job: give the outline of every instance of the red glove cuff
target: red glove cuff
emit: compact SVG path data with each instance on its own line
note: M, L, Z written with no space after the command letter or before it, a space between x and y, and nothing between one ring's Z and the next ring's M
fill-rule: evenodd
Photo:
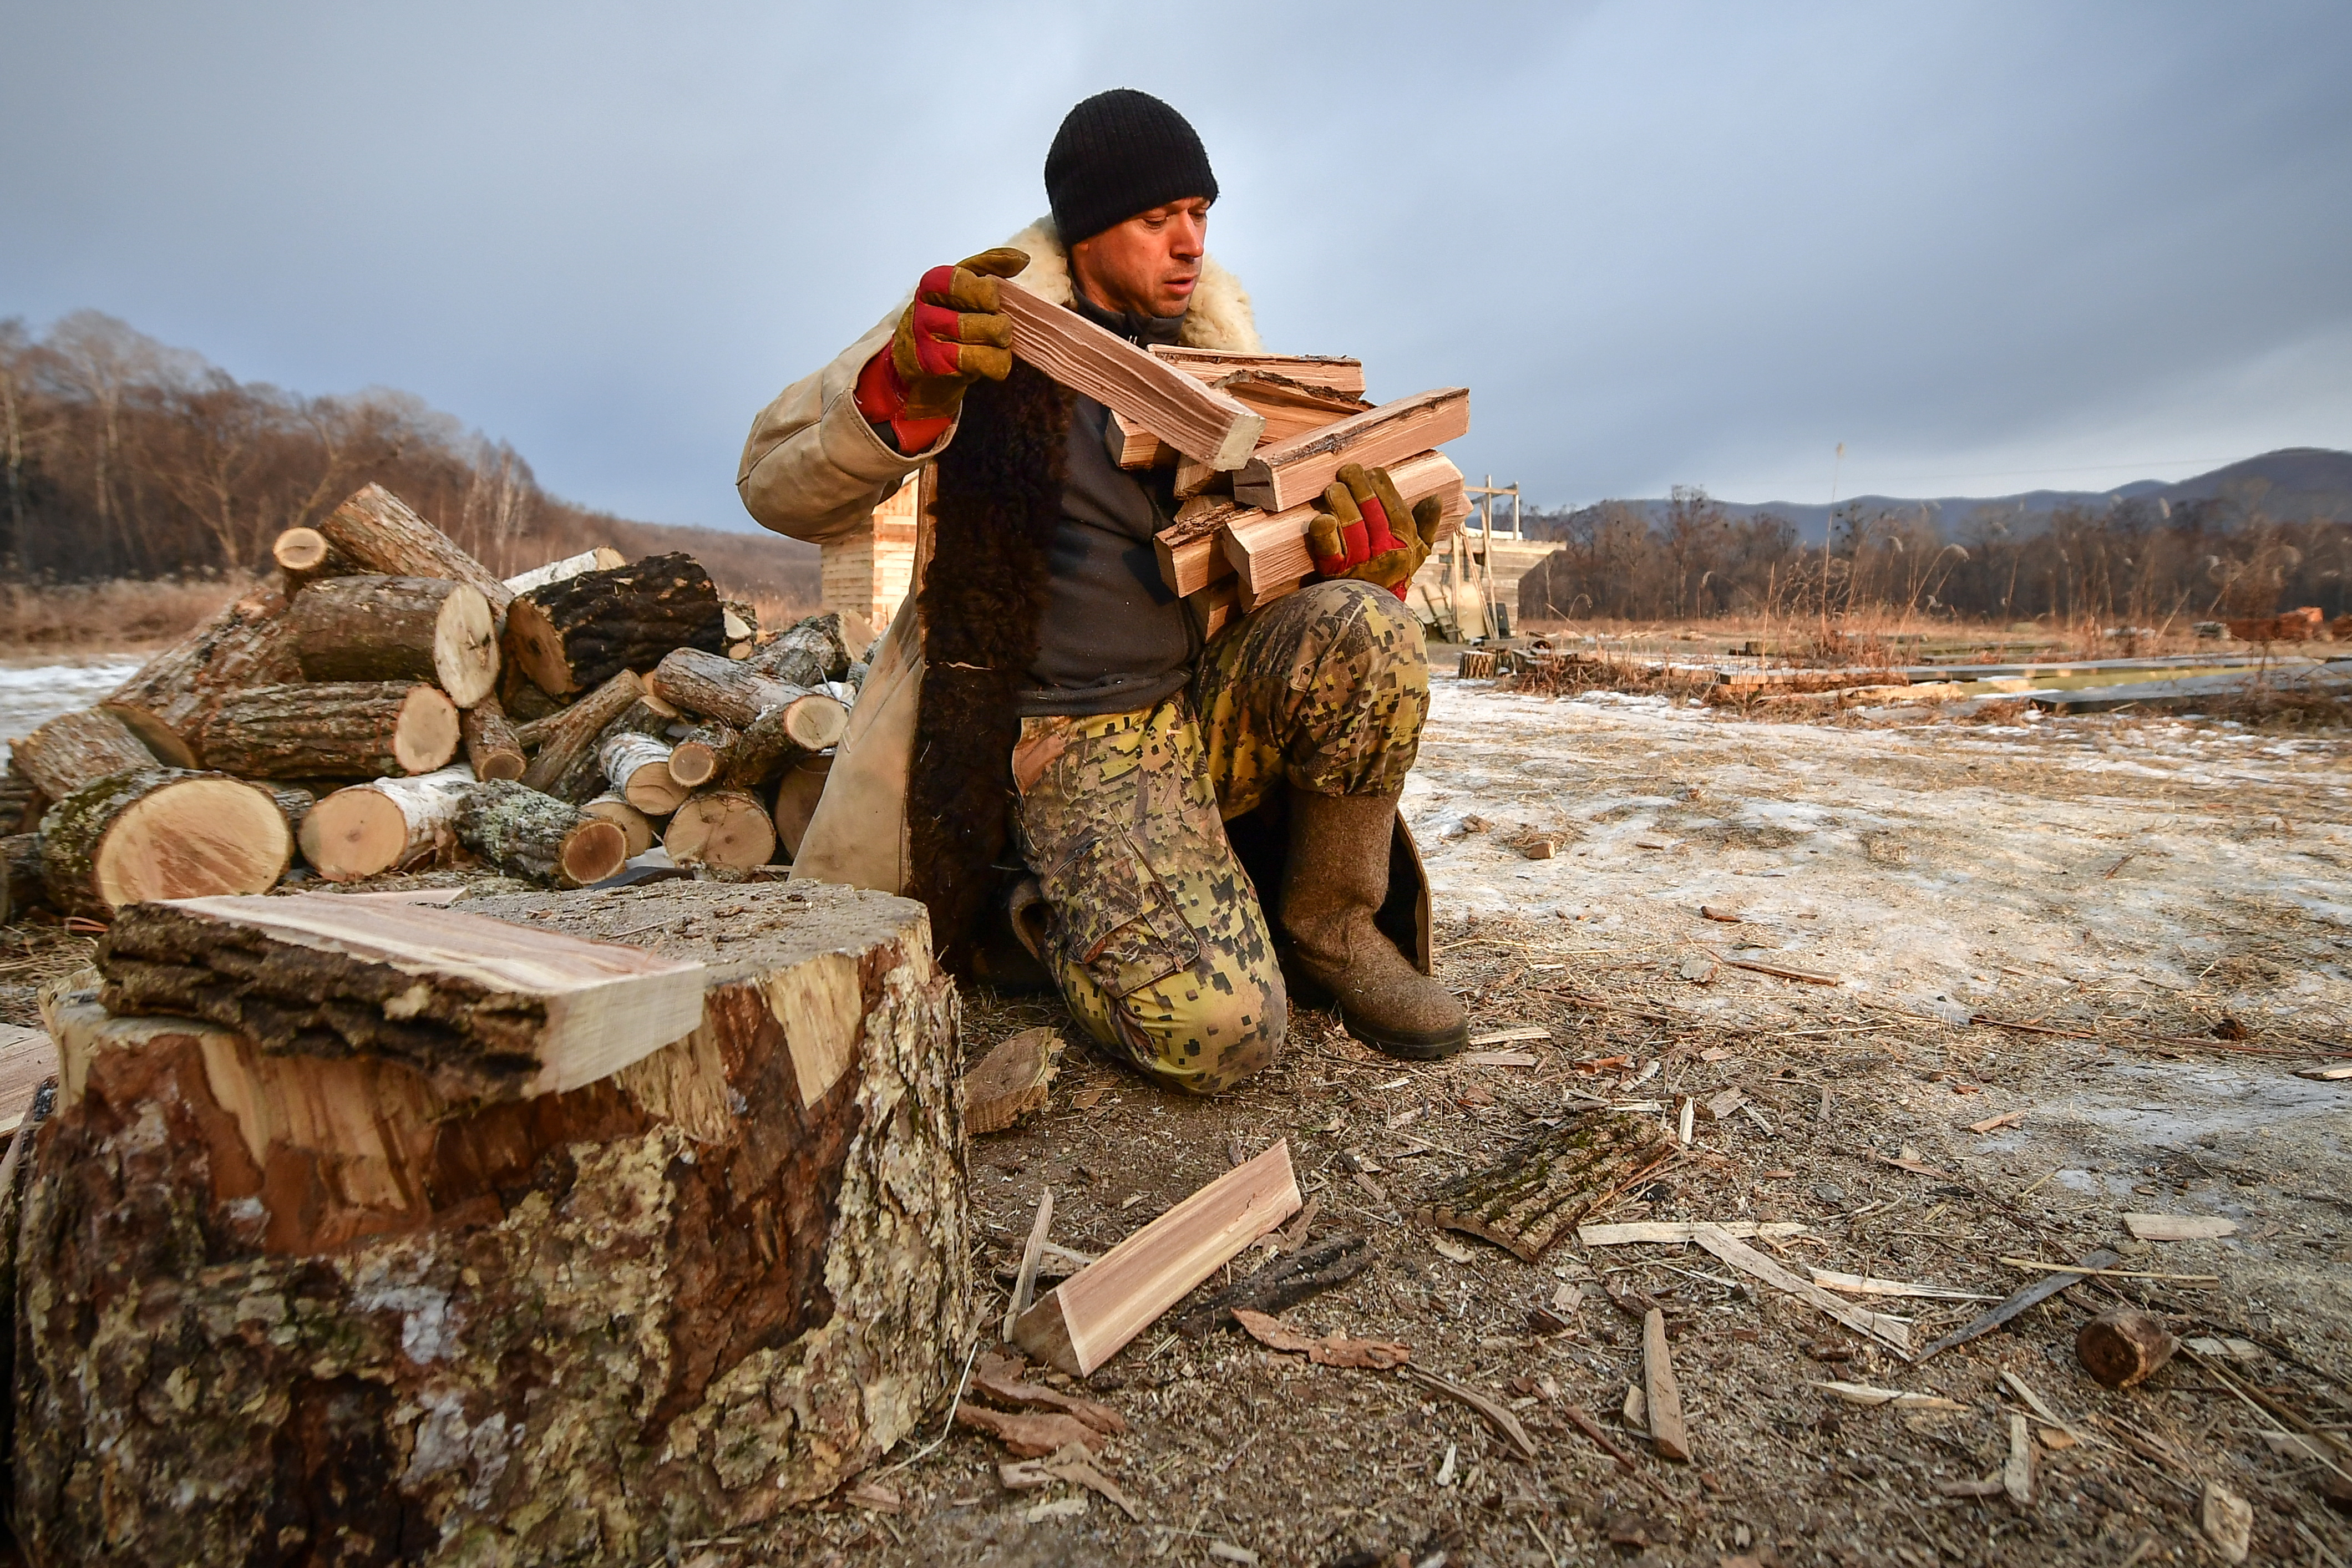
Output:
M859 413L871 423L887 423L902 455L924 451L936 443L953 423L953 415L913 420L906 416L907 391L893 361L890 350L887 345L862 367L853 396Z

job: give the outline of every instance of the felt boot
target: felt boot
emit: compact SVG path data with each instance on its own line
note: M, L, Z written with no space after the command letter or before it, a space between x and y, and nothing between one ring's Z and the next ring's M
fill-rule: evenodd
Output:
M1374 917L1387 893L1391 837L1398 795L1327 796L1295 789L1290 795L1288 852L1281 892L1280 921L1292 944L1292 960L1305 976L1335 996L1348 1033L1388 1056L1414 1061L1440 1060L1467 1048L1468 1031L1465 1008L1438 979L1421 974L1376 926Z

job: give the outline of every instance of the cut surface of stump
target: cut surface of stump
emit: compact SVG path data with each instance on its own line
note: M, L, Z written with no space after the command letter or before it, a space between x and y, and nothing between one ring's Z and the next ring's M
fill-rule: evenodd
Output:
M68 913L100 914L144 900L260 893L275 885L291 863L293 837L278 800L258 785L219 774L159 768L101 779L56 804L44 818L40 832L43 881L52 901Z
M356 575L321 579L301 589L287 612L294 629L297 656L306 679L316 682L433 680L460 708L468 708L491 695L498 681L499 656L494 612L478 589L445 579Z
M1494 1164L1440 1186L1418 1212L1421 1224L1459 1230L1492 1241L1529 1263L1570 1232L1597 1202L1671 1154L1672 1145L1657 1124L1640 1115L1594 1110L1526 1140Z
M72 711L56 717L13 743L12 756L40 793L54 800L63 799L88 784L115 773L154 768L160 761L119 716L101 708Z
M202 731L202 749L214 768L248 778L346 778L431 772L451 762L460 742L458 711L446 695L431 685L388 682L320 682L252 688L224 696L214 708Z
M355 880L436 857L456 845L456 821L476 782L469 770L461 765L411 778L388 778L335 791L313 806L301 821L297 839L305 861L331 882Z
M412 1066L450 1098L517 1099L567 1090L605 1076L689 1031L699 1014L698 964L658 957L641 949L499 923L452 909L303 894L276 898L204 898L126 909L100 945L101 1003L114 1015L182 1014L226 1027L271 1054L372 1058Z
M514 782L496 781L480 784L471 792L457 817L458 841L503 871L544 884L578 888L616 874L625 858L625 834L613 822L587 816L568 803Z
M768 810L751 794L723 789L705 789L688 797L670 818L663 835L664 847L675 862L681 865L704 865L721 872L745 872L772 861L777 842Z
M229 1030L184 1019L113 1019L85 992L55 1009L64 1080L24 1186L14 1521L33 1561L541 1563L657 1561L831 1493L935 1418L960 1376L972 1325L971 1242L953 1081L955 992L930 957L920 905L849 888L668 883L587 894L507 895L462 904L524 931L652 944L664 957L700 961L698 1019L686 1037L583 1087L517 1103L453 1103L400 1062L268 1055ZM102 1496L83 1479L101 1465L112 1478Z
M543 585L518 597L508 608L506 638L509 653L540 688L554 696L593 686L623 670L647 670L674 648L702 648L723 662L721 616L717 592L702 566L688 554L677 552L644 559L615 570L586 571Z

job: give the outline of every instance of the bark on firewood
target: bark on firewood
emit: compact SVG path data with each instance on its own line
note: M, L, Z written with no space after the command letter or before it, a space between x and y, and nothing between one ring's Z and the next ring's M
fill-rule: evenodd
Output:
M691 789L709 783L725 768L740 737L734 728L719 721L710 721L692 728L673 746L668 761L671 776L677 783Z
M590 571L614 569L626 564L626 558L619 551L609 547L597 548L562 559L504 580L506 587L518 595L529 592L538 588Z
M521 783L500 781L479 784L457 817L459 841L504 872L545 884L572 888L604 880L618 872L625 859L625 834L612 822L586 816L566 801L532 790Z
M477 589L444 579L355 575L327 578L310 584L295 595L288 612L295 632L297 655L306 679L318 682L433 680L462 709L488 698L496 687L499 658L494 612Z
M311 789L299 786L266 782L263 787L278 805L289 831L295 834L299 844L300 831L310 811L317 803L317 796Z
M268 900L211 899L125 909L99 946L100 1001L114 1016L191 1016L230 1030L269 1054L397 1061L414 1069L450 1100L521 1099L590 1083L691 1030L700 985L693 966L635 948L515 929L468 913L421 906L365 907L347 898L312 894Z
M420 776L384 779L335 791L310 810L297 836L305 861L331 882L353 881L390 870L415 866L447 853L456 844L456 821L477 782L469 769L461 764Z
M855 655L846 643L839 613L827 612L803 619L785 630L754 654L750 662L760 673L793 685L805 687L845 677Z
M1364 1236L1348 1235L1328 1238L1279 1259L1218 1292L1178 1320L1175 1328L1190 1338L1202 1338L1214 1327L1234 1325L1235 1307L1273 1315L1360 1274L1371 1260L1371 1246Z
M449 763L460 743L457 710L445 694L434 686L396 682L301 683L251 689L223 697L203 727L201 749L215 767L248 778L345 778L430 772Z
M666 815L676 810L688 791L676 781L669 769L670 746L650 735L626 730L609 731L599 746L599 761L606 780L633 805L651 815Z
M847 707L835 697L764 675L751 663L735 663L719 656L682 648L663 658L654 674L654 686L665 699L691 713L748 729L769 709L782 709L784 732L793 745L807 751L820 750L837 742L847 727Z
M520 780L524 785L570 800L588 798L599 790L572 793L582 784L603 778L596 761L596 746L607 726L639 699L644 685L635 674L625 670L570 706L529 727L539 729L538 750Z
M503 615L514 594L499 578L381 486L371 484L345 501L318 526L327 541L359 570L390 576L439 578L467 584L480 591L496 614Z
M47 799L24 772L20 761L12 754L5 773L0 775L0 832L12 833L35 830L48 802Z
M945 1406L971 1331L971 1232L952 1085L954 990L930 960L919 906L845 888L757 889L672 883L620 894L468 901L527 928L598 936L656 925L667 953L706 961L700 1026L689 1036L588 1087L512 1105L450 1103L398 1063L269 1057L225 1031L179 1019L112 1019L87 1002L58 1010L72 1084L31 1161L24 1204L23 1301L13 1520L34 1562L662 1562L835 1491Z
M501 706L513 720L523 725L546 719L562 711L563 705L557 699L547 695L521 671L520 667L512 658L505 656L502 649L500 681L497 695Z
M2126 1306L2110 1309L2088 1321L2077 1333L2076 1349L2079 1361L2095 1380L2111 1389L2133 1388L2169 1361L2179 1345L2161 1318L2139 1309Z
M476 777L481 779L520 779L529 762L514 726L508 718L495 695L487 696L461 715L460 728L467 760Z
M767 709L741 730L720 779L722 787L757 791L774 779L797 758L806 755L788 733L789 710L783 706Z
M227 694L255 686L301 680L290 626L286 620L287 596L284 587L272 581L231 603L174 646L155 656L100 705L128 724L158 758L169 766L194 768L201 759L200 727L216 702Z
M36 831L0 836L0 925L13 923L49 901L43 879L40 837Z
M784 771L775 788L772 814L787 858L796 859L804 835L822 798L829 776L832 756L828 754L802 757Z
M68 711L13 743L12 756L42 795L59 800L91 782L116 773L153 769L159 760L120 717L102 709Z
M608 793L587 801L580 809L585 815L611 822L621 829L625 836L625 855L632 859L647 852L658 836L652 820L619 795Z
M554 695L593 686L620 671L651 669L668 651L683 647L705 650L723 661L720 609L716 592L706 571L694 558L682 552L649 558L614 570L585 572L531 591L509 606L506 636L509 652L541 688Z
M101 778L49 809L40 829L43 880L52 903L69 915L102 915L123 904L147 900L264 892L275 884L291 863L292 837L278 801L263 787L220 774L159 768Z
M1495 1164L1454 1179L1437 1189L1419 1210L1420 1223L1460 1230L1495 1242L1529 1263L1570 1232L1599 1199L1664 1156L1671 1146L1657 1124L1642 1116L1598 1111L1582 1114L1521 1143Z
M722 874L745 873L773 860L777 841L771 818L758 799L747 793L723 789L702 789L687 798L676 810L664 831L663 844L674 862L683 866L701 866Z

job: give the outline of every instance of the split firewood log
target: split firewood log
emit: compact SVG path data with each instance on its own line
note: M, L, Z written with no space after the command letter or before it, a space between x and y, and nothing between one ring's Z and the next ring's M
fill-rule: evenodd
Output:
M698 1021L671 1043L633 1033L643 1054L588 1085L519 1102L448 1099L414 1067L372 1056L272 1055L229 1030L182 1018L113 1018L87 991L61 997L50 1013L62 1062L54 1115L26 1153L21 1226L0 1237L40 1313L19 1320L14 1385L21 1415L11 1518L32 1562L240 1563L291 1556L425 1561L480 1542L518 1561L691 1556L688 1540L760 1530L779 1510L824 1499L910 1437L952 1394L974 1321L971 1226L953 1077L955 993L931 959L919 905L850 888L720 886L677 881L613 894L535 894L465 901L532 943L551 933L621 941L653 927L665 956L695 961ZM102 1498L87 1481L98 1453L110 1469Z
M101 708L64 713L13 744L12 756L41 794L58 800L94 780L120 772L152 770L160 761L120 717Z
M680 648L663 658L654 673L653 685L661 696L688 712L747 729L768 709L785 709L782 723L788 740L803 750L817 751L835 744L847 728L847 708L835 697L778 680L759 672L754 662L734 663L718 655Z
M484 566L380 485L370 484L341 504L317 527L329 544L359 570L390 576L438 578L464 583L480 591L496 615L503 616L514 593Z
M152 658L100 705L130 726L158 759L172 767L193 768L202 759L199 741L202 724L223 695L257 686L300 681L284 587L271 581L231 603L179 643Z
M291 862L292 836L278 801L263 787L222 774L153 768L103 777L58 802L43 819L40 832L43 880L52 903L68 914L104 915L126 904L148 900L265 892L278 882Z
M676 809L664 831L663 845L676 864L705 866L720 873L742 873L771 862L776 851L776 836L768 811L754 795L718 788L696 791Z
M630 804L651 815L666 815L677 810L687 795L687 789L677 782L669 768L671 747L652 736L627 730L610 731L599 746L599 759L606 779Z
M446 853L457 844L456 822L477 781L469 768L461 764L418 776L383 779L335 791L315 804L303 820L297 837L304 860L331 882L351 881L408 866Z
M652 819L617 794L608 793L591 800L579 807L583 814L611 822L619 827L625 835L625 855L631 860L649 851L657 837Z
M517 730L494 695L488 695L461 714L460 729L467 761L478 779L520 779L529 763Z
M671 775L677 783L689 789L708 784L726 768L740 739L737 730L721 721L712 720L693 727L672 747L668 763Z
M668 650L695 647L724 662L720 612L717 593L706 571L691 556L680 552L649 558L614 570L586 572L532 590L509 605L506 635L508 652L542 690L557 695L595 685L619 671L650 669Z
M494 613L478 589L445 579L354 575L326 578L305 586L293 599L288 612L294 628L297 656L306 679L316 682L431 680L462 709L489 697L497 684L499 656Z
M497 781L477 785L460 811L457 826L459 841L505 873L546 884L571 888L602 881L618 873L626 858L623 829L607 821L587 816L570 804L515 782Z
M623 670L570 706L524 727L522 734L526 746L536 745L536 754L521 777L520 783L567 800L587 798L602 790L603 777L596 747L607 727L634 705L643 694L643 684L635 673ZM581 789L593 781L595 789Z
M40 836L35 831L0 836L0 925L21 919L33 909L49 902L43 878Z
M201 750L216 767L247 778L346 778L431 772L449 763L459 745L458 713L447 695L434 686L396 682L324 682L257 687L222 697L201 730Z

